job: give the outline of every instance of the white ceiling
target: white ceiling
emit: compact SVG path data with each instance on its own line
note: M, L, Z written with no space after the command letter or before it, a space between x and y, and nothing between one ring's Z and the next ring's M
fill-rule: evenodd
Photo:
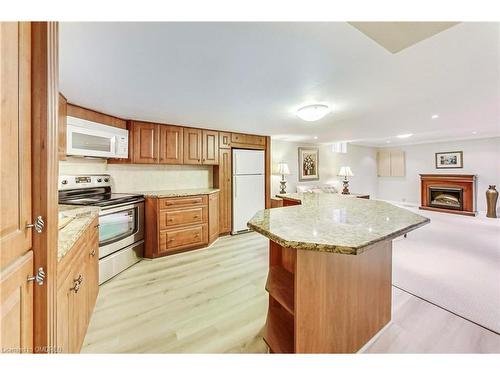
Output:
M332 23L60 23L60 89L70 102L124 118L271 135L278 139L307 142L329 142L349 140L359 144L378 146L401 144L396 134L413 133L404 143L411 143L493 136L500 136L500 23L461 23L393 55L348 23ZM295 116L296 109L313 102L327 104L334 110L319 122L304 122ZM439 119L431 119L432 114L439 114Z

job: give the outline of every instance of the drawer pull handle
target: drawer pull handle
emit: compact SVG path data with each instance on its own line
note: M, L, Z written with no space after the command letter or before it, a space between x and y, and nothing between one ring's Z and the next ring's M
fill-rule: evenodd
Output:
M96 254L96 251L97 250L93 249L90 254L93 258Z
M73 290L76 293L78 293L79 289L80 289L81 285L83 282L83 278L81 274L80 274L78 278L73 280L74 284L74 286L69 290Z

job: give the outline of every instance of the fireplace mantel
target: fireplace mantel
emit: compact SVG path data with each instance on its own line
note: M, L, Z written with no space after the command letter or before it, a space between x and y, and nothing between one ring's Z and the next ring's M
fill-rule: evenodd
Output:
M476 179L476 175L456 174L420 174L421 180L421 204L420 209L474 216L476 215L475 203ZM455 196L460 198L460 206L453 208L453 206L447 207L444 205L437 205L432 201L432 196L431 192L438 190L442 191L446 189L450 189L450 193L460 191L460 193Z

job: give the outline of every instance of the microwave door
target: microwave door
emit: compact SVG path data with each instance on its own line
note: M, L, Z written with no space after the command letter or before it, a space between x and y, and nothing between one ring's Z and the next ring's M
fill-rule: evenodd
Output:
M105 157L112 157L115 155L116 145L116 137L107 133L68 125L67 130L67 154L70 155L84 156Z

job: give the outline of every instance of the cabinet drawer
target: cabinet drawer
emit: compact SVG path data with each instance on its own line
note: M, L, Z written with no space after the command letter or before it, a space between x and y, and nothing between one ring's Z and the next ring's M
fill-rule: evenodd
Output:
M208 243L207 223L206 224L173 230L169 230L160 232L160 252L170 251Z
M194 196L174 198L164 198L160 199L159 204L159 208L162 209L174 208L195 205L207 205L207 195L201 195L199 196Z
M202 206L200 207L188 208L173 210L166 210L160 211L160 229L166 229L169 227L180 225L185 225L202 224L207 222L207 206Z

